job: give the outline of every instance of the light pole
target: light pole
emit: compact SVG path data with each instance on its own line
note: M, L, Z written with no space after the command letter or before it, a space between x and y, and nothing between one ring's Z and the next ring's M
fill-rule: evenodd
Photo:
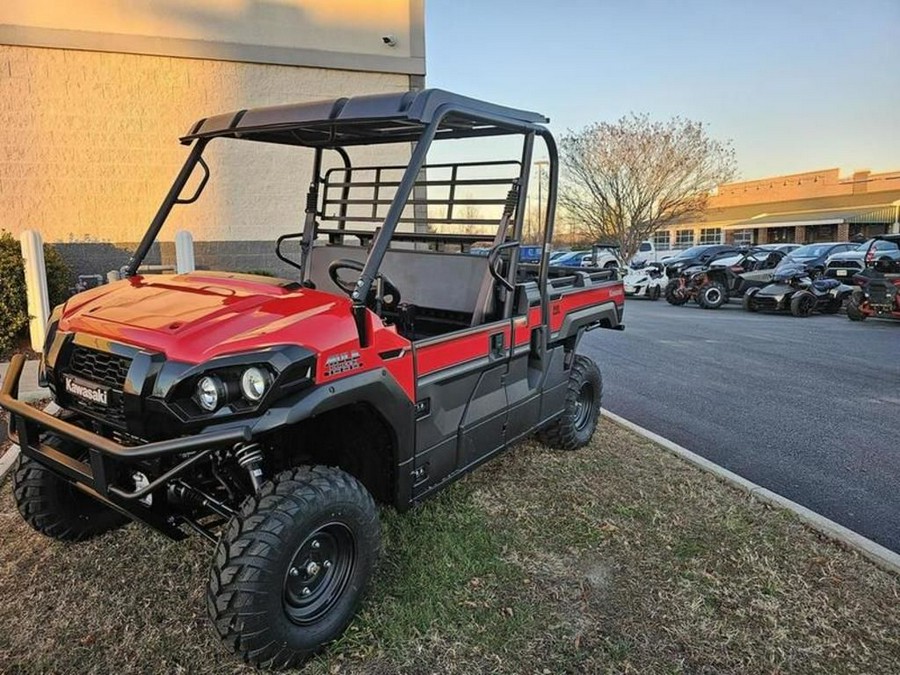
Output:
M533 166L537 168L538 182L538 234L543 237L543 221L542 198L542 173L541 171L542 167L550 165L548 160L537 160L533 162Z

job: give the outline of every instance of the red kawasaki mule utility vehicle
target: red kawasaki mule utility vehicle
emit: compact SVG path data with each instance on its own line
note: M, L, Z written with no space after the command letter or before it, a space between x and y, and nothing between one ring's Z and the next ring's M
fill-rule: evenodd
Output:
M530 433L538 432L550 444L569 450L587 443L597 424L602 388L600 371L575 349L586 330L622 327L624 293L614 270L587 271L521 263L518 258L534 143L541 140L551 160L542 244L546 252L552 237L558 172L557 149L543 117L433 89L240 111L200 120L182 140L191 153L125 270L126 279L79 294L53 311L41 372L62 412L52 416L16 400L23 359L15 356L0 394L0 405L10 412L11 434L23 449L12 484L20 513L37 531L65 541L82 540L135 519L175 539L193 530L216 544L206 598L214 628L231 650L253 665L295 666L346 628L368 583L381 544L376 502L407 510ZM297 269L295 280L202 271L173 276L143 276L138 269L174 206L196 202L212 174L203 153L212 144L248 149L247 140L271 150L274 144L312 148L312 171L302 232L280 236L273 255ZM515 144L511 160L426 164L433 142L507 135ZM372 145L390 144L410 159L401 166L355 166L351 157L373 157ZM489 256L470 253L472 243L492 241ZM235 156L218 150L208 161Z

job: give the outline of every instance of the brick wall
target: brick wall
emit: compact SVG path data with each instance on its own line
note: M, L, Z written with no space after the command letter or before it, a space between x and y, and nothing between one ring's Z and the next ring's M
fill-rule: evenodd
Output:
M0 218L0 226L17 236L22 229L38 229L47 242L135 242L141 237L187 152L176 140L197 118L240 108L343 96L353 94L408 90L410 76L284 66L0 45ZM197 242L273 241L280 234L299 229L311 158L309 150L220 141L211 143L207 155L214 176L200 201L192 207L178 207L159 239L170 242L178 228L191 230ZM405 162L409 151L405 145L356 153L354 162Z
M865 193L875 193L874 198L877 203L877 192L896 191L900 185L900 172L872 174L868 171L858 171L845 178L841 178L839 168L830 169L720 185L716 194L710 199L709 208L721 208L759 203L765 203Z

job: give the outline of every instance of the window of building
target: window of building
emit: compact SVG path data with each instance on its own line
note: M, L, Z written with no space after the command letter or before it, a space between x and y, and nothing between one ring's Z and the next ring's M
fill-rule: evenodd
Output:
M743 230L738 230L733 233L733 241L735 246L749 246L753 245L753 229L747 229Z
M652 243L656 249L668 249L671 244L671 234L669 230L664 230L653 233L652 238Z
M694 245L694 234L693 230L677 230L675 237L675 247L683 249L688 248Z
M702 228L700 234L699 244L703 245L706 244L719 244L722 240L722 228Z

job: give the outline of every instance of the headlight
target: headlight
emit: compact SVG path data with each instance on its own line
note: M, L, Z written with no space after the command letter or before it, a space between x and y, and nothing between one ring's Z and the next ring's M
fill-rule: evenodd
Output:
M257 367L250 367L245 370L241 377L241 389L244 396L248 401L257 402L261 399L269 387L270 381L270 377L266 371Z
M211 412L216 410L225 397L225 388L223 383L218 377L212 376L203 376L197 383L194 399L203 410Z

